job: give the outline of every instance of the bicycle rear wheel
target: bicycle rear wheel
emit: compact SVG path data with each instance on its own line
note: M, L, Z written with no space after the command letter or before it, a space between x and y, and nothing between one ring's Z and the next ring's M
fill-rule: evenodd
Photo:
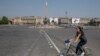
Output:
M92 49L91 49L87 47L84 48L85 54L84 56L93 56Z

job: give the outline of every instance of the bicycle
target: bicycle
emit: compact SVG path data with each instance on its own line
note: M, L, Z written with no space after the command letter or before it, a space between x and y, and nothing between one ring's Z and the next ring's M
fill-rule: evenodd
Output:
M78 56L75 51L76 51L76 47L73 45L72 44L72 40L65 40L65 48L61 50L61 52L59 56ZM83 49L82 47L83 53L81 53L81 56L92 56L92 50L91 49L87 47L83 47ZM78 53L80 53L79 51Z

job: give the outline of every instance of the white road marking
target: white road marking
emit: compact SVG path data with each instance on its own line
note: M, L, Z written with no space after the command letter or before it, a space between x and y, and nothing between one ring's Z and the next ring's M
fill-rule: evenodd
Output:
M62 53L60 56L64 56Z
M51 45L53 44L48 44Z
M55 48L58 53L60 53L60 50L59 49L51 39L49 35L44 31L43 31L45 34L47 40L50 41Z
M52 44L50 47L51 48L53 48Z
M42 34L44 34L44 31L42 30L38 31ZM49 39L45 36L49 44L51 43Z

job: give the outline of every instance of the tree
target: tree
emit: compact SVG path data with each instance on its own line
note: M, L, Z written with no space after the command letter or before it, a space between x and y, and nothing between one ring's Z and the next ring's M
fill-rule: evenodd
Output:
M47 24L47 18L45 16L43 23L44 21L44 24Z
M3 16L2 19L2 24L8 24L9 22L8 18L5 16Z
M47 23L50 24L50 20L48 19L47 18Z
M92 18L88 24L91 26L96 26L96 21L93 19Z
M3 24L2 20L0 20L0 25Z

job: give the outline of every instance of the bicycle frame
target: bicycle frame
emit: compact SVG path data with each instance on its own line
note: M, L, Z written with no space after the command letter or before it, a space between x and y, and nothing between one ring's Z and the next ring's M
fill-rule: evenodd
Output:
M76 49L76 47L70 44L69 44L66 52L66 56L71 49L76 54L75 50L73 48L75 48ZM74 47L72 48L72 47Z

